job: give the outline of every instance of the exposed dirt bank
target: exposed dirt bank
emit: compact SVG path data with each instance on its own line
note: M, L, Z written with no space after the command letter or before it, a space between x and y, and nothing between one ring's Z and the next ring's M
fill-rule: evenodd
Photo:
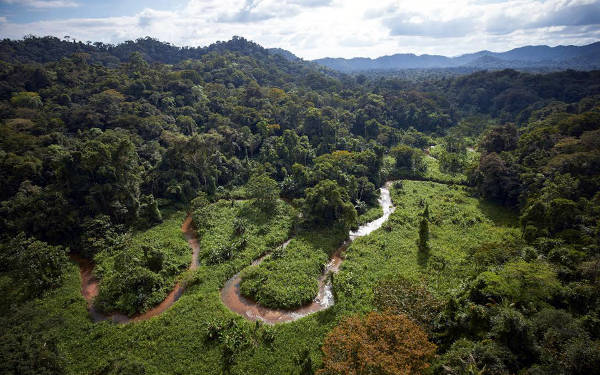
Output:
M132 321L143 321L160 314L173 305L181 296L184 290L184 286L178 282L164 300L160 304L141 314L137 314L131 317L120 313L103 314L94 308L93 302L99 291L99 280L93 276L94 263L91 261L76 255L71 255L71 259L77 263L80 267L81 287L81 292L88 304L88 310L93 321L111 320L118 323L126 323ZM188 215L182 225L182 230L192 250L192 258L189 268L194 271L198 266L199 247L192 224L192 216Z
M368 234L381 227L395 209L392 203L389 188L390 182L380 189L381 194L379 199L379 203L383 210L383 216L373 221L360 226L357 230L349 232L349 238L336 250L319 279L319 292L313 301L309 304L293 310L273 309L262 306L255 302L244 297L240 292L240 285L241 279L240 272L227 281L221 292L221 300L231 311L235 312L252 321L260 320L266 323L273 324L292 321L313 313L326 309L334 304L331 281L329 275L338 271L343 260L342 256L352 240ZM269 254L255 260L251 265L259 265ZM287 246L289 240L281 246Z

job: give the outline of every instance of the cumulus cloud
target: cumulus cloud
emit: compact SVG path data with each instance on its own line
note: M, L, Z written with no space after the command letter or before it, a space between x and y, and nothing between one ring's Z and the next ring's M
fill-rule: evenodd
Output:
M177 14L173 12L163 11L159 11L151 9L145 9L136 16L137 20L137 26L143 29L149 28L157 23L161 23L163 27L167 24L170 24L172 20L177 18Z
M392 17L384 20L384 24L390 29L390 35L405 35L439 37L443 38L450 37L457 37L464 36L473 31L474 21L469 18L458 18L445 21L439 20L433 20L425 19L416 15L403 15L399 17Z
M217 19L218 22L248 23L264 21L269 19L287 17L295 15L301 10L293 4L277 4L273 2L256 0L246 0L245 4L239 9L235 10L231 13L222 13Z
M401 1L395 5L368 11L365 15L366 19L380 18L389 31L391 35L398 35L439 37L456 37L465 36L472 33L504 35L525 29L531 29L558 26L577 26L600 25L600 2L587 0L538 0L534 1L526 0L459 1L453 2L451 6L441 2L424 0L425 4L418 7L412 7L406 2Z
M492 7L490 12L485 16L485 31L496 34L505 34L522 29L530 29L561 26L579 26L600 25L600 2L572 1L569 2L557 0L542 2L512 2L500 7Z
M233 8L233 11L225 12L219 15L217 21L221 22L242 23L253 23L267 20L275 18L289 18L297 15L309 8L325 7L331 4L331 0L246 0L244 4L239 8Z
M287 3L292 4L296 4L305 7L318 7L330 5L332 2L332 0L288 0Z
M600 3L576 4L577 3L554 9L527 26L532 27L563 26L579 26L596 25L600 24Z
M600 37L600 0L455 0L451 2L439 0L382 0L375 2L354 0L189 0L184 7L170 10L145 9L135 14L102 18L83 17L74 19L42 20L26 23L11 22L11 18L0 23L0 37L19 38L27 34L63 36L70 35L78 40L88 40L112 43L149 36L178 45L198 46L229 39L234 35L240 35L269 47L282 47L306 59L325 57L350 57L359 56L374 57L396 53L438 54L453 55L485 49L500 51L529 44L584 44L597 41ZM47 4L59 1L42 1Z

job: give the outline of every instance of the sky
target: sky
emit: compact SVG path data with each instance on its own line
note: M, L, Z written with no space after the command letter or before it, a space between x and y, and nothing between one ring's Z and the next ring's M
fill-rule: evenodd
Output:
M0 0L0 38L19 39L26 35L66 37L83 41L115 43L147 36L180 46L205 46L214 42L228 40L235 35L241 36L267 47L283 48L305 59L314 59L324 57L375 57L400 53L433 54L452 56L483 50L502 51L527 45L586 45L600 40L600 0L358 0L155 0L145 1L123 0Z

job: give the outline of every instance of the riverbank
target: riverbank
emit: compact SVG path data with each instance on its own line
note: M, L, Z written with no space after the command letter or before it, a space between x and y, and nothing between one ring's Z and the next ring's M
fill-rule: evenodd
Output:
M333 296L331 280L330 276L338 271L343 259L345 251L354 239L367 235L381 227L395 209L392 203L390 189L391 183L389 182L380 189L380 197L378 201L383 213L381 217L362 225L355 231L350 231L348 239L343 242L333 254L318 279L318 293L311 303L298 308L290 310L269 308L264 306L243 296L240 290L240 285L242 281L241 271L227 281L220 293L222 302L227 308L249 320L254 321L258 320L270 324L275 324L293 321L314 313L328 308L335 303ZM259 266L270 254L258 258L252 262L252 266ZM291 242L288 241L282 245L284 249Z

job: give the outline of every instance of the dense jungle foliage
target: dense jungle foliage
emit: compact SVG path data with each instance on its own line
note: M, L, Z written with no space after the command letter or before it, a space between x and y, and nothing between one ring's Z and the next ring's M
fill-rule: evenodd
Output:
M600 71L533 74L510 70L477 72L467 75L433 75L410 81L387 76L342 75L261 47L240 37L203 48L180 48L148 38L113 46L28 37L21 41L0 41L0 373L15 374L376 374L598 374L600 370ZM266 307L292 309L315 299L323 267L350 230L381 215L378 189L389 180L395 210L382 228L351 243L332 282L336 305L293 322L271 326L246 320L223 306L219 292L227 280L240 271L240 293ZM179 280L187 285L183 296L170 309L150 320L122 325L90 320L81 290L78 267L69 257L92 260L100 288L93 307L102 312L135 316L159 304ZM186 271L192 254L180 230L187 213L191 213L200 248L198 269ZM270 254L259 266L250 266L253 259Z

